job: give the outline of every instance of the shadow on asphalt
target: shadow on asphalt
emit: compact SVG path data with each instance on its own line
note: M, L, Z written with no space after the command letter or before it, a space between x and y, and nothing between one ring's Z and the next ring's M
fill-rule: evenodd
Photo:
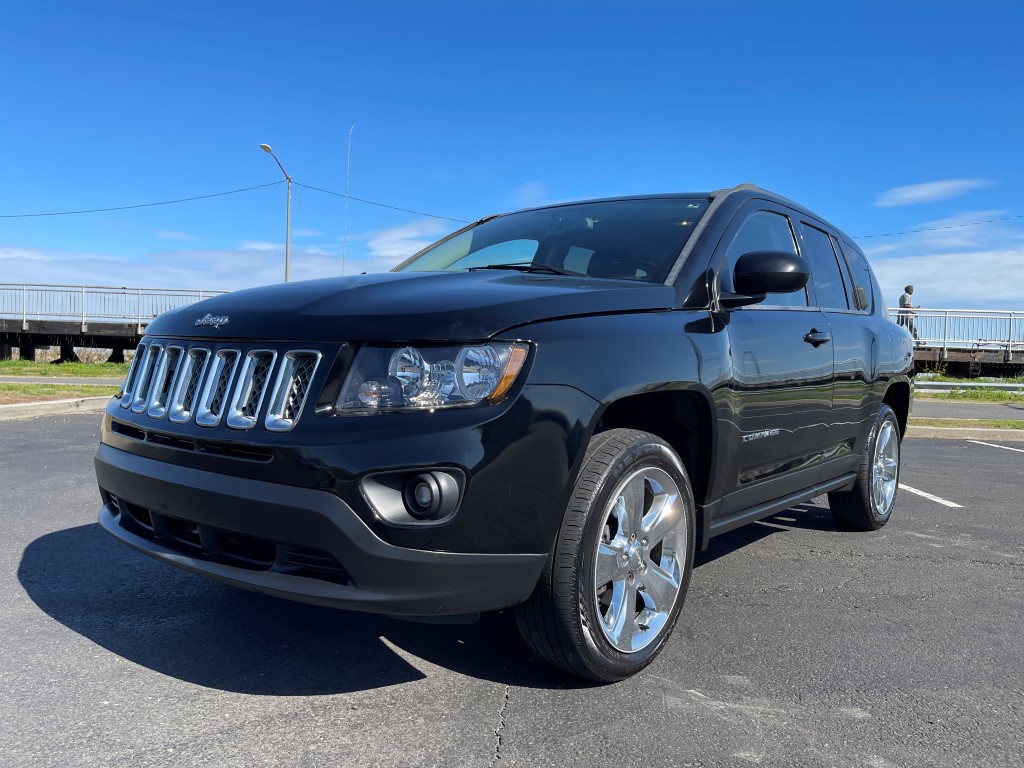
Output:
M17 577L31 599L52 618L112 653L159 673L209 688L256 695L294 696L323 695L369 690L422 679L427 675L415 666L421 660L465 675L520 687L563 689L591 687L590 683L555 670L532 656L519 637L509 611L486 615L474 625L426 625L282 600L211 582L150 560L109 538L96 523L47 534L31 543L23 553ZM790 527L824 527L817 507L797 507L764 523L753 524L713 539L710 548L696 557L696 568Z

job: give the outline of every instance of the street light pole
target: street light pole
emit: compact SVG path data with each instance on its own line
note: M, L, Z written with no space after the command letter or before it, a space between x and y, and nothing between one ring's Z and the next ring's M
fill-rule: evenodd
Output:
M290 219L291 191L292 177L287 173L269 145L265 144L260 144L261 149L272 156L282 172L286 180L287 186L286 227L285 260L285 282L289 282L290 270Z

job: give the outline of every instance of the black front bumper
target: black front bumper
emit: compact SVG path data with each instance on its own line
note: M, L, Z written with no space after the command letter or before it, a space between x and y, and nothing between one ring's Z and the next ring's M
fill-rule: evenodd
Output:
M101 444L94 461L104 503L99 519L106 532L146 555L196 574L261 593L326 606L406 616L447 616L499 609L523 602L533 590L545 561L545 554L493 554L438 552L394 546L380 539L342 499L332 493L216 473L154 460Z

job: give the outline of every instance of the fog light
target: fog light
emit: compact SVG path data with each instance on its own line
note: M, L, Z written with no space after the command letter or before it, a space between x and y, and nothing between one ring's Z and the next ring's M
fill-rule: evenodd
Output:
M377 518L390 525L401 527L413 527L441 525L450 521L458 511L467 481L464 471L455 467L432 467L426 468L379 472L365 476L360 482L360 490Z
M417 505L421 507L428 508L431 506L434 495L433 489L425 482L420 482L415 487L413 493L414 499Z
M445 472L436 470L414 476L406 483L403 493L403 498L408 514L418 520L434 520L444 518L451 514L457 506L459 497L459 485L452 476Z

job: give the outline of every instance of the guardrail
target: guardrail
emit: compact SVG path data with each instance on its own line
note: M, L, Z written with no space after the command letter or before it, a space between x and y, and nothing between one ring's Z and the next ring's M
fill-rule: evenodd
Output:
M82 332L87 332L89 323L133 323L140 334L145 325L163 312L200 301L205 298L227 292L214 290L192 290L99 286L78 286L47 284L16 284L0 283L0 317L22 320L22 330L29 330L29 321L68 321L80 323Z
M915 308L910 315L919 345L956 350L982 350L1003 351L1009 353L1024 352L1024 312L1012 311L945 309L927 309ZM893 308L888 311L894 322L899 322L906 310Z

